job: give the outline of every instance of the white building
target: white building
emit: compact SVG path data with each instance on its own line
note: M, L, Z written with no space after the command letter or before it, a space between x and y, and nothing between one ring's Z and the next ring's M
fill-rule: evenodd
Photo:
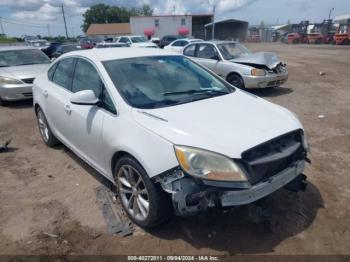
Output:
M156 37L162 38L165 35L184 35L204 39L205 35L205 29L204 25L212 21L213 15L211 14L198 14L196 15L169 15L147 16L136 16L130 17L130 23L131 33L135 35L142 35Z

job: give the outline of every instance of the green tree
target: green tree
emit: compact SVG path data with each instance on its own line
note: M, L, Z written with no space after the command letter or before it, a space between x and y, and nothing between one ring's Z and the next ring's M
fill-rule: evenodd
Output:
M128 9L124 7L115 6L111 6L103 4L97 4L90 7L83 15L83 25L81 26L83 31L86 32L91 23L96 23L100 24L115 23L120 23L129 22L130 16L149 16L153 14L153 9L148 5L144 5L140 8L134 7Z

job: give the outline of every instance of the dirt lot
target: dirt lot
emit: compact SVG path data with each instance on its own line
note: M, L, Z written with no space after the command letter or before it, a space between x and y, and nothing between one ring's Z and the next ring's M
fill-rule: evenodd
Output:
M252 92L293 111L298 115L303 123L310 141L312 152L311 157L312 165L308 165L305 173L308 177L309 183L307 192L294 194L281 190L261 201L260 206L269 207L270 217L261 221L247 218L250 208L215 211L196 217L184 219L175 218L165 226L149 232L136 228L133 235L125 238L109 234L100 209L97 204L94 189L100 185L101 176L87 166L72 153L62 145L54 149L46 147L39 136L31 104L30 102L21 102L0 109L0 142L11 137L13 150L0 154L0 254L350 254L350 173L350 47L324 46L294 46L279 44L252 44L248 46L256 51L275 51L289 66L290 80L281 88L270 90L257 90ZM59 235L51 238L46 233ZM320 71L326 72L324 76L320 76Z

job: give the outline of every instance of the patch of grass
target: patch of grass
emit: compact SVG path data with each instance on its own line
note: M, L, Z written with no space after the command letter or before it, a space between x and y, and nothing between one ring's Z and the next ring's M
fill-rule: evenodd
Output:
M18 41L14 38L10 38L2 36L0 36L0 43L14 43Z

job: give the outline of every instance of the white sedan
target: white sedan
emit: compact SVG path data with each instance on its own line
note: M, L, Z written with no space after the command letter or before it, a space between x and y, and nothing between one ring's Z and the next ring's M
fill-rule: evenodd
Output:
M285 186L293 190L304 189L305 185L303 171L308 149L302 125L294 114L286 109L240 90L232 86L213 73L184 56L158 49L128 48L96 49L68 53L55 60L49 70L36 78L34 85L34 106L40 133L44 142L49 146L54 146L60 141L116 185L121 204L132 221L141 227L148 228L168 220L172 213L182 216L195 214L210 207L242 205L253 202Z
M185 46L191 43L200 42L204 40L200 39L190 39L187 38L183 39L178 39L169 44L170 45L164 46L164 49L174 51L179 53L183 53L182 52Z

